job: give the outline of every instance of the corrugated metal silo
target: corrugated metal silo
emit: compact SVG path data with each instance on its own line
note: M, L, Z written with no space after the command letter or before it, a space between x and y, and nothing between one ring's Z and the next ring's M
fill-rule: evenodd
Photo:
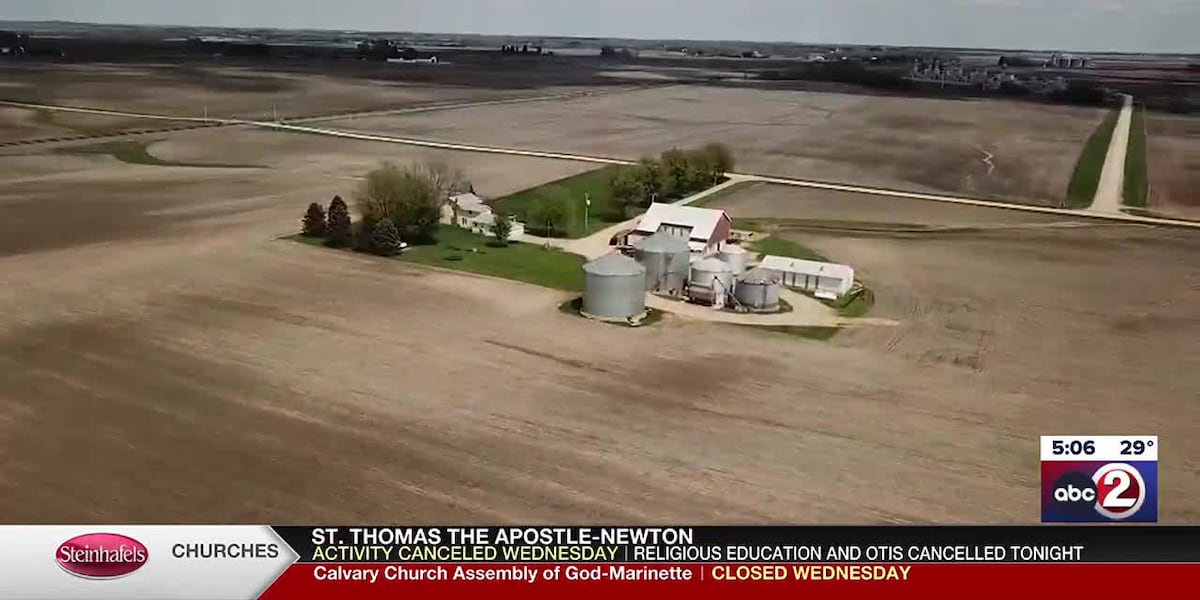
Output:
M645 268L632 259L617 253L612 253L598 258L584 265L585 277L585 289L582 305L582 311L585 315L603 318L626 318L639 316L645 314Z
M717 257L728 265L735 276L739 276L745 272L749 257L749 252L741 246L736 244L727 244L718 252Z
M776 312L780 309L779 302L781 283L781 277L777 272L760 268L756 268L747 272L739 278L735 290L735 297L740 307L755 312Z
M733 290L733 275L726 263L714 257L709 257L692 264L688 289L688 298L694 301L708 303L717 306L724 306L725 299Z
M686 240L660 231L634 244L641 262L646 271L645 289L661 294L676 295L683 293L689 272L690 250Z

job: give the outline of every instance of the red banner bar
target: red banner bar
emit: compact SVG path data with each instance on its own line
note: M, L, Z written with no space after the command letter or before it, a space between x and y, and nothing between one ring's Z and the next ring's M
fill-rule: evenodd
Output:
M444 594L494 594L531 599L560 599L653 597L660 598L730 598L732 594L753 594L752 598L797 598L799 592L810 598L878 598L885 594L889 600L972 597L1011 599L1015 597L1066 598L1068 594L1096 598L1191 589L1200 575L1200 564L953 564L837 565L559 564L347 564L293 564L260 598L264 600L325 599L331 598L362 599L440 597Z

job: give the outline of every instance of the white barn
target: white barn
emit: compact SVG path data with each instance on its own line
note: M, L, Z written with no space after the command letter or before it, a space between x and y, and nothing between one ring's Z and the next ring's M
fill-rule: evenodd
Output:
M729 238L732 224L732 220L726 212L721 210L661 203L653 203L634 228L626 237L626 244L631 245L660 231L686 239L693 255L706 256L717 252Z
M847 265L776 256L765 256L759 265L761 268L778 273L783 285L811 293L818 298L835 299L850 292L853 287L855 277L853 268Z

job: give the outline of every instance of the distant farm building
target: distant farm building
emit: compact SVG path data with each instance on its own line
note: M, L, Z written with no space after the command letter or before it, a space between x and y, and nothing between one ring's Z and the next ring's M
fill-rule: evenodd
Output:
M764 256L758 268L777 273L784 286L812 293L816 297L826 299L835 299L850 292L854 283L854 269L847 265L776 256Z
M660 232L687 240L692 255L705 256L718 252L729 238L732 224L732 220L726 212L722 210L660 203L653 203L634 228L626 237L626 244L635 245L640 241Z

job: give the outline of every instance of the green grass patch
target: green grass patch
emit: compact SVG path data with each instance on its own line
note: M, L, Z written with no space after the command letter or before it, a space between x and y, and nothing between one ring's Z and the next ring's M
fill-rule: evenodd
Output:
M118 140L76 147L62 148L56 152L67 154L106 154L126 163L142 165L178 167L229 168L263 168L257 165L222 163L199 163L163 160L153 155L148 151L146 143L128 140Z
M610 166L555 181L494 200L493 204L496 208L513 215L526 224L527 231L534 235L546 235L542 228L531 216L539 203L558 200L568 207L564 222L559 227L567 238L581 238L627 218L622 214L618 215L612 206L612 199L609 181L622 166ZM591 206L586 207L585 198L590 194Z
M1130 136L1125 165L1124 190L1124 203L1129 206L1138 207L1143 207L1147 206L1148 182L1147 145L1144 113L1145 107L1136 107L1132 114Z
M841 327L831 326L769 326L747 325L737 325L740 326L775 333L788 335L816 341L827 341L833 338L841 331Z
M824 304L836 310L839 316L850 318L857 318L865 316L875 304L875 296L872 290L864 286L836 300L831 301L821 300Z
M1088 139L1077 161L1067 192L1067 207L1081 209L1090 207L1094 199L1115 126L1121 110L1117 109L1110 112Z
M583 266L585 259L581 256L541 246L514 242L505 247L495 247L487 245L490 239L457 227L442 225L437 232L437 244L410 247L397 257L401 261L434 266L503 278L569 291L582 291L584 282Z
M514 280L569 291L582 291L584 286L583 257L556 249L547 249L542 246L512 242L502 248L489 244L494 238L477 235L459 227L443 225L438 228L436 244L412 246L393 258L397 260ZM281 238L313 246L325 247L323 238L312 238L295 234Z
M562 223L557 224L553 237L582 238L614 224L623 222L635 216L643 209L619 209L613 204L610 181L618 172L631 167L620 165L613 165L558 180L493 200L492 204L495 208L515 216L526 225L527 232L533 235L549 236L544 224L539 222L535 215L538 205L547 202L561 202L567 209ZM659 202L671 202L679 198L661 197ZM698 205L703 206L709 199L704 197ZM716 193L718 197L728 190ZM588 197L591 202L589 207L586 201Z
M282 239L299 242L308 245L324 247L324 238L320 238L308 237L301 234L292 234L294 235L284 236Z
M619 321L600 321L600 322L629 328L638 327L642 327L655 324L661 321L663 317L663 312L657 309L651 308L647 308L647 314L638 325L634 326L627 322ZM559 311L565 314L569 314L582 317L581 313L583 300L581 296L563 303L558 306Z
M817 252L800 244L790 240L772 236L752 243L748 247L753 251L763 254L817 261L828 262L828 259Z

